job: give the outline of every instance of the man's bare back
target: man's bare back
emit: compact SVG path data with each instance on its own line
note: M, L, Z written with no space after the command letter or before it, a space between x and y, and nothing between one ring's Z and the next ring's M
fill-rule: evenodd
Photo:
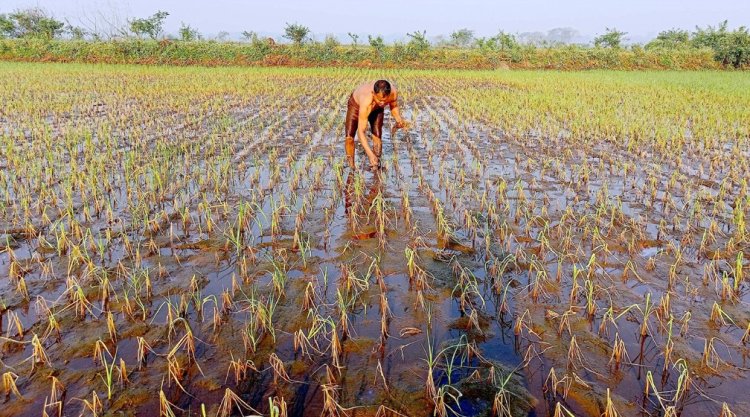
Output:
M376 107L385 107L385 105L390 105L397 102L398 97L398 93L396 88L392 86L390 94L381 100L375 97L373 85L377 82L374 80L362 84L355 89L352 94L356 103L360 106L360 112L364 112L368 114Z

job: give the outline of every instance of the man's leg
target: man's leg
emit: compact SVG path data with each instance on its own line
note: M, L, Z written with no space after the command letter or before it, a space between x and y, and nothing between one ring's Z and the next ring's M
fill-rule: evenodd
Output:
M345 143L345 147L347 162L350 168L354 169L354 153L355 145L354 138L350 136L347 136L346 139Z
M345 120L345 133L346 137L345 144L345 148L347 163L350 168L354 169L354 157L355 145L354 138L357 129L358 115L358 106L351 96L350 97L347 107L347 112Z
M373 152L380 160L382 152L382 129L384 117L384 109L380 109L372 112L368 118L370 122L371 126L371 130L373 138Z

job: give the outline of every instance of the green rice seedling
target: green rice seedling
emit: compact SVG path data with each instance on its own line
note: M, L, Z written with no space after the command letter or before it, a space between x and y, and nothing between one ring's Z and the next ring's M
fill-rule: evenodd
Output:
M493 375L493 384L497 386L497 391L493 397L492 414L494 416L512 416L511 399L512 393L506 388L514 373L510 372L503 378L501 376L499 383L495 381Z
M676 361L675 366L679 370L679 375L674 394L673 401L675 404L684 399L691 390L693 383L691 375L687 363L682 357Z
M501 317L508 313L510 310L507 299L508 291L509 288L511 283L509 281L503 288L502 294L500 298L500 302L498 308Z
M375 209L376 221L379 246L381 248L385 248L385 241L386 233L385 235L386 219L386 203L380 189L372 201L367 214L368 219L370 218L372 210Z
M66 292L71 302L70 307L72 307L76 313L76 317L85 318L87 313L93 315L91 302L89 302L83 289L76 279L69 277L66 282L67 288Z
M102 380L105 384L107 388L107 399L111 401L112 395L112 391L114 383L114 371L116 367L116 360L115 356L111 356L109 361L103 351L100 356L100 360L102 365L104 369L104 377L100 373L99 375ZM101 343L101 340L97 341Z
M369 266L368 277L358 277L353 269L348 264L341 264L341 274L342 286L345 292L349 293L353 291L358 292L367 291L369 288L369 280L368 278L371 272L374 271L377 266L377 258L373 258Z
M570 306L578 305L578 298L581 287L578 283L578 279L582 272L574 263L573 267L572 282L570 293L570 298L569 302Z
M714 326L719 327L725 326L729 323L736 325L736 324L732 319L721 307L716 301L712 307L710 316L709 320Z
M243 342L246 352L255 353L259 345L263 335L263 327L260 322L261 318L253 315L243 328L242 337Z
M744 214L743 201L741 198L738 198L734 205L733 214L733 221L735 228L735 237L740 241L744 241L746 237L746 226Z
M740 286L744 279L743 274L743 253L741 250L737 255L735 263L735 266L733 270L734 280L734 290L735 296L739 296Z
M658 402L662 409L666 408L665 407L665 400L662 396L658 390L651 371L647 371L646 374L644 393L644 400L649 397L652 393L656 398Z
M603 335L605 336L609 336L609 330L608 323L617 330L617 323L615 319L615 315L614 306L610 300L610 307L606 310L601 319L599 328L597 333L601 336Z
M283 297L285 294L285 288L287 281L287 276L284 265L279 262L274 261L273 264L274 269L271 271L273 288L278 297Z
M337 289L336 302L337 300L337 308L339 315L339 326L342 331L342 337L345 339L349 338L351 335L350 331L351 325L349 317L349 312L350 308L354 305L355 301L355 297L350 298L346 297L341 291Z
M594 289L594 284L592 280L586 279L584 285L585 289L586 303L586 312L588 317L590 321L592 321L597 309L597 305L595 300Z

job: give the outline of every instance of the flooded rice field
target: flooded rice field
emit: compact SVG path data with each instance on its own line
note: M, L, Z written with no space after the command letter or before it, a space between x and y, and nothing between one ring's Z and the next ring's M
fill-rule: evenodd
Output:
M747 73L689 72L620 73L372 71L348 69L225 69L0 63L0 366L3 416L607 416L750 416L750 287L750 232L745 225L750 199L750 81ZM393 120L386 115L382 170L372 173L358 144L354 171L345 164L343 124L349 92L363 81L383 77L400 89L402 114L414 124L409 130L390 130Z

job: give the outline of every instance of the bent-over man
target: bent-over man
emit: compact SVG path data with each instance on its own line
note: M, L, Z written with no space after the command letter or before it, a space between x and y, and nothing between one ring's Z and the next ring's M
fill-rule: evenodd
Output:
M354 138L355 132L369 160L371 168L379 168L382 149L382 129L385 105L389 105L392 116L396 119L396 128L404 127L405 123L400 114L398 106L398 93L386 79L364 83L355 89L349 98L347 106L347 113L345 121L346 141L345 145L348 165L354 169L354 151L355 145ZM365 131L369 121L371 131L373 146L369 145Z

